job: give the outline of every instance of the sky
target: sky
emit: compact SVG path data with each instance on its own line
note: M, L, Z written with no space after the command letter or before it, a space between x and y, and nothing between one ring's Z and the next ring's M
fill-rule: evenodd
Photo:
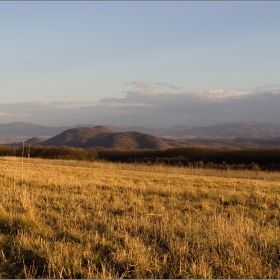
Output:
M25 122L53 126L81 124L131 126L155 126L168 127L176 125L210 124L218 122L235 121L280 122L280 16L280 1L195 1L44 1L0 1L0 123Z

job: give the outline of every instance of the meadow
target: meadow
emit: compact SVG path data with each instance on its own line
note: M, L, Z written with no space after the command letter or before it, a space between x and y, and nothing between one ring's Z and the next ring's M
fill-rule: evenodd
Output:
M55 160L8 157L0 157L0 278L280 278L280 172L222 170L119 163Z

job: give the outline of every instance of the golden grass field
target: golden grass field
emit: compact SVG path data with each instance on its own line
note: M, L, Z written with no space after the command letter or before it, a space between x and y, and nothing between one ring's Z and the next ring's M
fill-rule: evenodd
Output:
M0 278L280 278L280 173L244 171L226 171L126 164L118 164L97 162L91 163L87 162L1 157L0 162Z

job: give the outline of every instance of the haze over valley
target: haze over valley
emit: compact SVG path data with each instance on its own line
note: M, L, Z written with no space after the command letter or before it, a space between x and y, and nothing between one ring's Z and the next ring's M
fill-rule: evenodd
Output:
M253 122L243 122L233 123L229 122L220 125L199 127L185 126L176 126L168 128L134 127L99 126L78 124L70 127L51 127L26 123L16 123L0 124L0 143L10 145L21 146L24 140L27 144L48 146L46 145L76 147L87 148L100 146L110 148L120 148L135 149L144 148L161 150L176 146L198 146L221 147L225 146L237 148L248 147L271 147L280 146L280 124L264 124Z

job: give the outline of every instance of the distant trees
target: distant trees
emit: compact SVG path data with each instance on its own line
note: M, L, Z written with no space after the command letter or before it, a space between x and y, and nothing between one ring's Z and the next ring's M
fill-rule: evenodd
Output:
M267 170L280 170L280 147L276 148L257 148L235 149L223 148L191 147L180 147L163 150L150 150L144 149L140 150L128 149L124 150L103 148L101 147L85 149L81 148L76 148L65 146L60 147L50 146L45 147L36 145L30 147L30 157L37 158L57 159L78 160L92 161L99 160L103 160L115 162L136 163L172 165L177 166L184 166L196 168L234 169ZM28 147L23 152L21 147L12 147L0 145L0 156L20 156L28 157Z
M95 161L97 158L97 151L92 148L89 149L75 148L64 146L60 147L50 146L42 147L44 146L34 145L36 146L31 146L30 151L30 158L38 158L57 159L80 160ZM21 147L12 147L0 145L0 156L14 156L21 157L22 155L27 158L28 154L28 147L23 148Z

